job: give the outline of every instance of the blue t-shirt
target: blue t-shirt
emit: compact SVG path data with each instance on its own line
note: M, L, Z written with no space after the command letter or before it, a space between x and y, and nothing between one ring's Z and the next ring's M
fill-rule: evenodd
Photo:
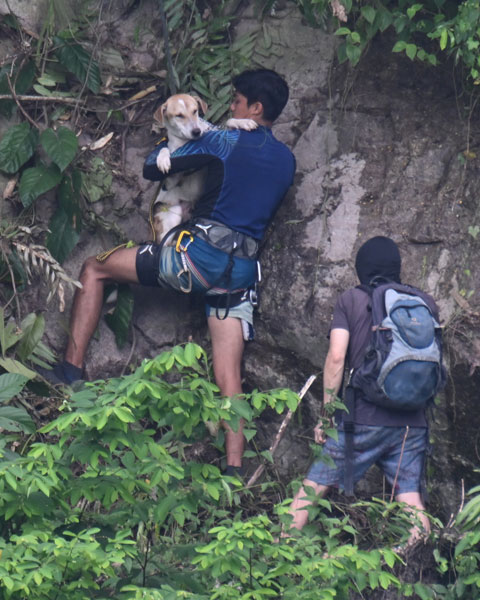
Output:
M213 130L206 133L199 139L186 143L174 152L171 157L171 174L194 169L207 168L207 175L204 191L196 202L191 217L210 219L224 224L232 229L261 240L288 189L292 185L296 167L294 155L286 146L275 138L270 128L261 126L252 131L234 130ZM158 153L165 144L157 147L146 159L143 174L146 179L161 181L167 176L159 171L156 165L156 158Z

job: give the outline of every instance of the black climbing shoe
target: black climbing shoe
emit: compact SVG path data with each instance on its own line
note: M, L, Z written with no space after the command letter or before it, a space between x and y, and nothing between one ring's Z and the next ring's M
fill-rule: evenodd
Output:
M37 368L37 372L50 383L54 385L62 384L66 385L70 385L74 382L82 379L83 370L64 360L55 365L51 370L43 368Z

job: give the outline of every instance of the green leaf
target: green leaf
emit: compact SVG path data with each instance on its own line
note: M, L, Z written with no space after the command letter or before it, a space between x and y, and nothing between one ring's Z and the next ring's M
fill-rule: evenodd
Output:
M37 92L38 95L46 97L49 97L53 95L53 92L47 88L42 85L38 84L34 84L33 87L34 91Z
M49 226L49 233L46 240L46 246L54 258L60 263L64 262L78 242L79 236L72 223L71 215L70 217L62 207L55 212L50 221Z
M417 12L423 8L423 5L421 4L415 4L413 5L407 9L407 16L410 18L408 19L413 19Z
M2 406L0 409L0 427L8 431L19 432L30 434L35 431L35 424L25 409L12 406Z
M384 8L382 8L377 11L377 19L379 30L383 32L392 24L393 18L391 12Z
M408 57L412 60L415 58L417 51L417 46L414 44L407 44L406 49L406 53Z
M250 421L252 417L252 409L250 405L246 400L240 398L236 398L232 400L232 407L233 411L245 419L245 420Z
M3 357L9 348L16 344L20 340L22 335L21 332L17 332L16 327L14 323L10 322L5 325L4 311L3 307L0 307L0 346Z
M117 416L120 421L127 423L135 422L135 418L132 413L131 410L125 407L114 407L112 412Z
M40 136L40 142L48 155L57 166L63 171L68 166L75 156L78 148L78 141L76 135L69 129L65 127L59 127L56 131L50 128L42 132Z
M127 284L120 284L118 287L118 293L117 302L113 314L109 314L105 315L105 319L110 329L114 332L117 345L120 348L126 343L133 310L133 294L130 288Z
M0 358L0 366L10 373L15 373L20 375L24 375L28 379L34 379L38 374L24 366L20 361L15 360L11 358Z
M20 197L24 206L29 207L37 197L55 187L61 180L61 172L55 164L48 167L43 166L30 168L24 171L20 180L19 189Z
M345 27L341 27L337 29L334 34L339 36L342 35L348 35L352 32L351 31L349 28Z
M0 402L7 402L19 393L23 388L29 378L24 375L16 373L5 373L0 376Z
M54 43L58 46L56 54L61 64L67 68L72 73L83 83L85 83L92 93L96 94L100 91L101 81L99 68L97 63L90 54L79 45L69 43L59 37L55 36Z
M371 24L374 22L376 15L376 11L374 7L370 5L366 5L361 8L361 13L364 18Z
M29 160L34 153L38 140L38 133L36 129L31 129L28 123L25 122L9 128L0 142L0 169L8 173L15 173Z
M36 315L35 313L31 313L21 322L21 328L23 332L22 338L18 346L18 356L23 362L29 358L40 341L43 335L45 327L45 320L43 315Z
M360 59L362 51L360 46L353 45L351 44L347 44L346 47L346 54L348 59L354 67L357 64Z
M440 48L442 51L446 49L448 38L448 33L447 29L443 29L441 33L440 40Z
M405 49L407 45L406 42L402 41L397 41L393 47L392 50L392 52L401 52Z

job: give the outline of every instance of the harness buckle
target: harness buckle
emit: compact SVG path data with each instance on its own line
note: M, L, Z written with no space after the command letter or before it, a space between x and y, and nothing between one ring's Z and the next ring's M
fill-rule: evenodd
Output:
M194 240L194 238L190 231L186 230L182 230L179 235L176 244L175 248L177 252L183 251L184 253L188 248L188 247ZM189 240L187 241L186 245L182 245L181 243L184 236L187 236L185 235L189 236Z

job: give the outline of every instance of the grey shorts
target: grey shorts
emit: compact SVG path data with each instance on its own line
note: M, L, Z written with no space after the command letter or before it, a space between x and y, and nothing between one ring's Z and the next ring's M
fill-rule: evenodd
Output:
M399 427L355 425L354 442L354 481L357 482L373 464L377 464L383 471L388 481L392 486L396 478L395 495L408 492L420 492L421 482L427 444L428 429L421 427L409 427L402 454L402 447L405 436L406 427ZM345 436L343 431L338 431L338 442L332 438L328 438L324 446L325 453L334 460L335 466L331 466L320 460L316 461L310 469L306 478L318 484L344 489L344 461Z

